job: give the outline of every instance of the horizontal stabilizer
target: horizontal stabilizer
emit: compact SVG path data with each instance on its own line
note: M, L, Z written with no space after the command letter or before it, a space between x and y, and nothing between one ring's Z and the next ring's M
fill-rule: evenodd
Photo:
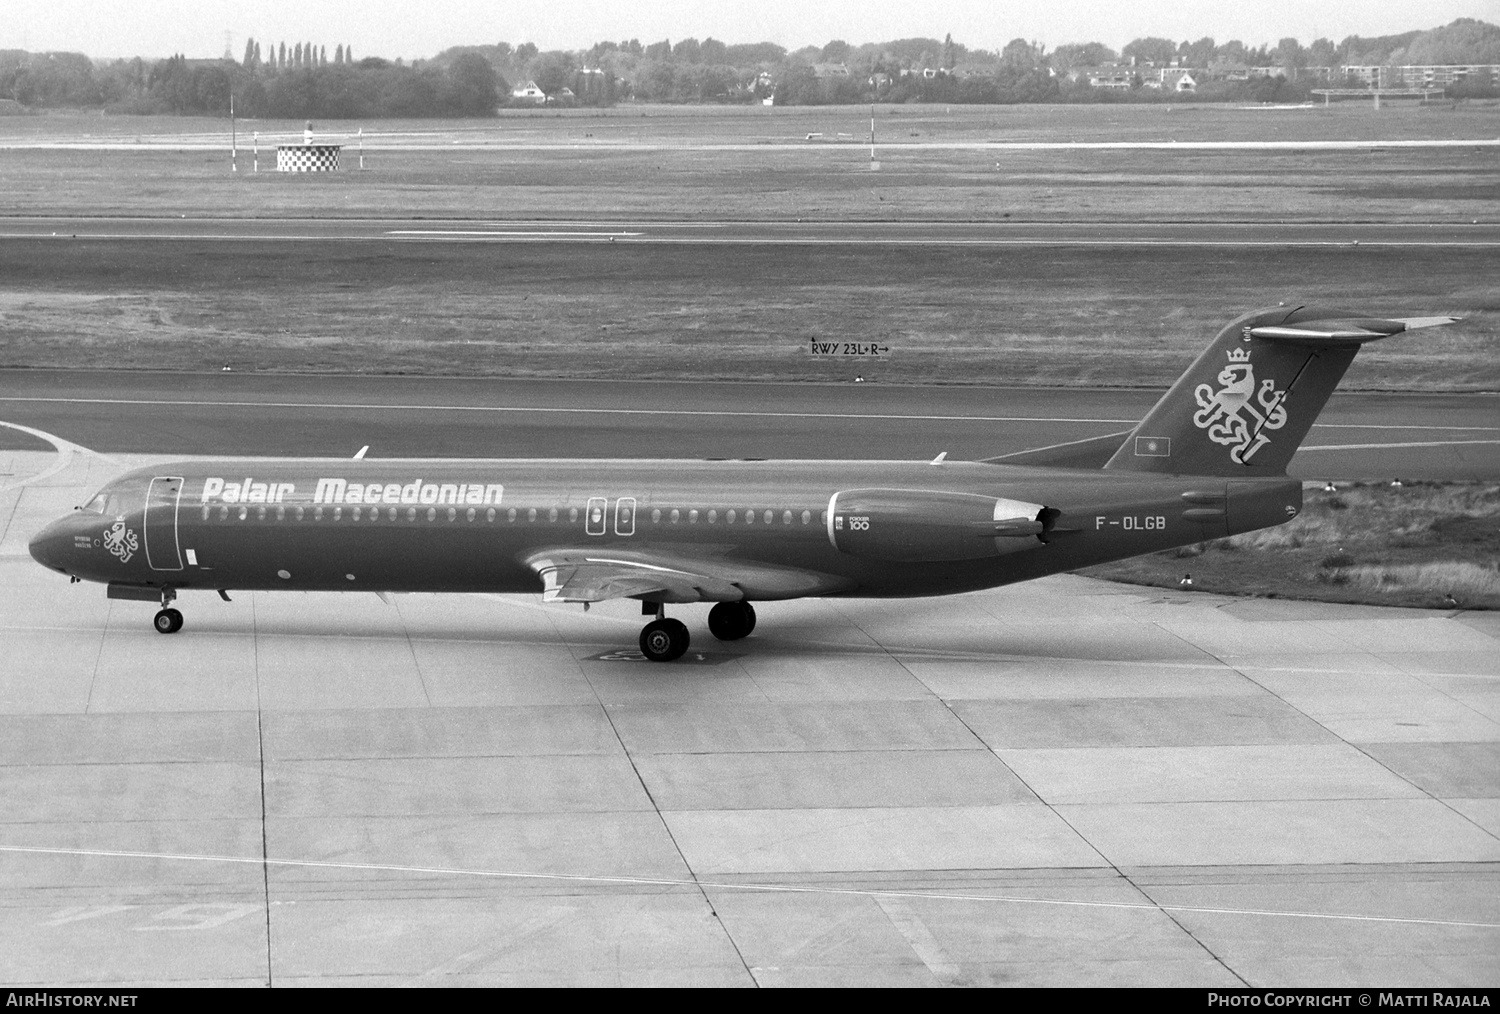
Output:
M1394 318L1392 319L1404 325L1407 331L1437 326L1443 326L1459 322L1464 318L1448 316L1432 316L1428 317Z
M1321 319L1302 321L1292 325L1264 325L1251 328L1247 331L1251 337L1299 344L1346 343L1361 343L1388 337L1406 331L1455 323L1460 318L1448 317L1415 317L1411 318L1397 318Z

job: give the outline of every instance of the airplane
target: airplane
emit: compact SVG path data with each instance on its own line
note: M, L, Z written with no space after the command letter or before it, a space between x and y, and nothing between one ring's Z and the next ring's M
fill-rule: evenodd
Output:
M1303 489L1285 468L1361 345L1410 330L1453 323L1453 317L1381 318L1322 308L1279 306L1232 320L1132 431L977 461L823 461L543 460L356 459L226 459L157 465L124 474L29 542L33 558L72 579L106 583L108 598L160 602L153 627L165 635L181 630L184 616L171 604L182 591L335 591L541 593L544 601L590 604L616 598L637 599L648 617L638 642L646 659L667 663L689 650L689 628L664 614L667 604L710 603L708 630L721 641L744 639L756 626L754 603L810 596L905 597L952 594L992 587L1282 524L1300 513Z

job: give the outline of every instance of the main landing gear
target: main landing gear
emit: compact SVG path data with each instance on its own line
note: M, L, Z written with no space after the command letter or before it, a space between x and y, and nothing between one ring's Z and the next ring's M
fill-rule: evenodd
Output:
M157 633L170 634L178 632L183 627L184 621L183 615L179 610L170 607L170 603L175 599L175 591L169 587L162 590L162 602L163 608L154 616L153 625Z
M640 649L649 661L666 662L680 658L688 650L690 639L687 627L681 621L665 618L662 604L643 603L643 612L658 617L643 628L639 641ZM756 614L749 602L720 602L710 610L708 621L710 632L718 639L724 641L737 640L749 635L756 625Z
M751 604L745 600L736 602L721 602L712 607L708 616L708 627L713 636L722 641L731 641L744 638L752 632L756 624L756 614Z

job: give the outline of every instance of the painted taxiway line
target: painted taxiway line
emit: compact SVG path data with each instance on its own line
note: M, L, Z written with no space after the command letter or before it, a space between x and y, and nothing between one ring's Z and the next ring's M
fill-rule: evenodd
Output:
M52 445L56 456L52 464L41 472L0 487L0 493L39 483L65 470L72 462L74 455L87 455L108 460L107 456L44 431L30 427L0 420L0 426L28 434Z
M1416 442L1401 442L1325 445L1303 445L1298 448L1298 453L1310 451L1335 451L1436 447L1471 445L1493 445L1500 444L1500 439L1484 439L1482 440L1459 440Z
M841 413L794 411L709 410L590 407L438 405L406 404L178 400L170 399L97 399L2 396L0 403L23 403L218 408L268 408L365 411L380 410L407 412L467 412L565 415L569 414L668 417L723 417L872 420L901 420L950 422L1033 422L1079 424L1135 424L1140 420L1086 417L986 416L978 415L924 415L877 413Z
M939 237L741 237L655 236L646 234L627 238L627 242L646 245L793 246L863 246L990 247L1167 248L1205 248L1228 249L1253 248L1344 248L1351 247L1433 249L1451 248L1478 249L1500 248L1500 240L1397 240L1375 239L1301 240L1297 239L1253 240L1242 239L1198 240L1137 238L1133 239L1022 237L947 238ZM477 242L498 242L504 240L579 239L557 234L542 234L526 237L455 233L436 233L428 235L393 236L409 242L434 242L446 240ZM379 237L348 237L338 241L371 240ZM181 236L162 236L153 238L167 239L206 238Z
M652 409L617 407L588 407L447 405L355 402L231 401L180 399L118 399L27 396L0 396L0 403L139 406L201 408L265 408L340 411L455 412L564 415L613 415L663 417L726 417L849 420L906 420L932 422L1045 423L1092 425L1135 425L1139 418L960 415L791 411ZM1500 426L1467 425L1315 423L1313 429L1363 429L1429 431L1455 433L1500 432ZM1347 445L1347 450L1368 447L1416 447L1428 444L1410 443L1403 444ZM1492 443L1497 441L1477 440L1469 443ZM24 430L16 424L1 424ZM1465 441L1442 441L1443 444Z
M699 879L613 876L418 866L395 864L341 862L198 854L0 845L0 853L135 859L192 863L214 863L312 869L324 869L513 880L533 880L591 885L658 887L677 887L695 890L710 889L756 893L800 894L953 901L1036 906L1322 920L1341 922L1431 926L1500 930L1500 923L1299 911L1170 905L1154 903L1102 902L954 892L879 890L802 885L786 885L712 881Z
M478 238L575 239L597 239L638 238L644 234L636 232L583 232L552 230L520 231L448 230L392 230L383 234L387 236L435 238L452 237Z
M874 141L880 157L888 158L910 152L941 151L1007 152L1012 151L1164 151L1225 152L1254 151L1276 153L1323 152L1362 152L1386 150L1473 148L1500 147L1500 139L1304 140L1272 141L997 141L907 142L879 140ZM365 135L365 154L412 152L563 152L592 151L614 153L731 152L857 152L862 160L870 142L868 134L840 140L792 139L757 142L696 143L609 141L510 142L500 138L490 141L457 141L450 143L382 143L379 138ZM0 141L0 150L125 151L195 152L226 151L232 146L230 133L195 141L182 141L180 134L160 141L70 141L33 139ZM351 139L332 137L320 140L352 147ZM252 149L241 144L239 151L248 158Z
M1044 423L1062 425L1136 425L1138 418L957 415L791 411L656 409L613 407L496 406L468 405L390 404L362 402L334 403L271 401L215 401L180 399L101 399L13 396L0 396L0 403L137 406L179 408L304 409L327 411L360 411L479 413L519 415L568 415L709 418L743 418L884 421L1007 423ZM1461 425L1316 423L1312 429L1397 430L1461 434L1500 432L1500 426ZM1413 448L1458 445L1486 445L1500 443L1493 439L1458 439L1426 442L1403 442L1325 445L1303 445L1298 451ZM25 432L33 432L16 424L0 423Z
M256 234L173 232L136 233L72 231L43 233L0 229L0 239L20 240L242 243L540 243L544 242L621 243L649 246L813 246L880 247L1156 249L1163 248L1228 249L1345 249L1355 247L1379 249L1461 249L1488 250L1500 248L1500 239L1389 239L1377 238L1301 239L1293 237L1270 239L1223 238L1219 239L1004 236L975 237L826 235L822 236L767 235L747 236L663 235L646 232L633 233L497 232L464 230L394 231L364 235L265 232Z

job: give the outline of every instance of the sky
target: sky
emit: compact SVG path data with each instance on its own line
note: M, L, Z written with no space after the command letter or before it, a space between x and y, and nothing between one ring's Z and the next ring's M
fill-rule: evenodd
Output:
M729 43L771 41L792 49L840 39L856 44L917 36L940 38L947 34L970 48L998 49L1015 37L1038 41L1050 48L1069 42L1099 41L1117 49L1136 37L1239 39L1253 46L1292 36L1306 45L1318 37L1375 36L1440 26L1464 16L1500 24L1500 0L1057 0L822 0L762 0L712 3L695 0L545 0L531 4L485 0L63 0L0 0L0 49L77 51L98 58L122 56L164 57L179 52L194 58L220 56L228 49L238 59L248 36L271 42L309 41L322 46L350 45L356 56L421 59L454 45L530 41L544 49L583 49L600 40L714 38Z

